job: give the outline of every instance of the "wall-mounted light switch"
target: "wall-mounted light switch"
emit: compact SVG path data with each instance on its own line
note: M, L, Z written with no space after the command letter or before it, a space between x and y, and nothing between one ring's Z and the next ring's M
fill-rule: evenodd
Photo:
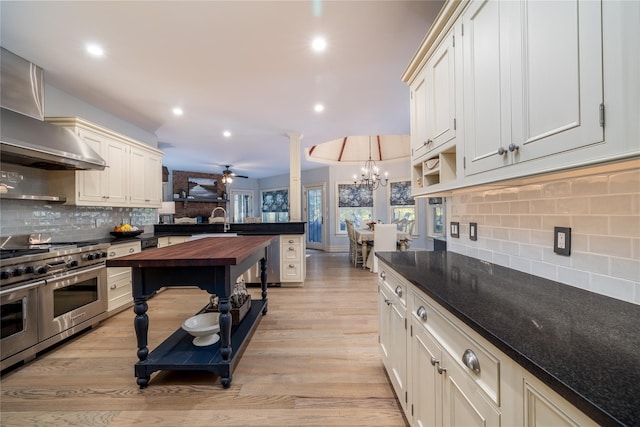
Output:
M477 223L472 222L469 226L469 236L470 240L475 241L477 241Z
M561 255L569 256L571 252L571 228L567 227L554 227L554 252Z
M450 225L450 231L451 237L455 238L459 238L459 222L451 222Z

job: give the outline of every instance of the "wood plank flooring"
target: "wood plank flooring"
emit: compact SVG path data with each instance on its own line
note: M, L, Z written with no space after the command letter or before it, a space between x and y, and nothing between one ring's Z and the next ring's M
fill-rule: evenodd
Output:
M224 390L216 376L205 372L181 372L163 371L153 374L148 388L140 390L134 381L133 366L137 359L132 309L128 309L23 366L5 373L0 381L0 425L4 427L23 426L200 426L224 425L233 426L405 426L406 422L384 370L378 348L377 297L376 277L367 270L351 267L346 254L308 251L307 278L304 288L269 288L269 311L259 326L233 375L231 388ZM197 289L168 289L150 300L149 348L153 348L208 302L207 294ZM253 298L259 298L259 288L250 288Z

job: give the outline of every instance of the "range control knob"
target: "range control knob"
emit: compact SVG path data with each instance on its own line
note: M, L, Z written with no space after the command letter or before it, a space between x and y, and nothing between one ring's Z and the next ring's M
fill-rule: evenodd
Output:
M7 271L1 271L0 274L0 279L5 280L9 278L10 276L9 272Z
M89 261L94 259L94 254L87 254L82 257L84 261L85 260L89 260Z
M25 273L30 274L34 272L34 267L32 266L28 266L26 267L25 268Z
M16 277L20 276L24 273L25 269L22 267L17 267L11 272L12 276Z
M35 267L35 272L38 274L43 274L47 273L50 267L48 264L46 264L44 265Z
M70 268L72 268L78 266L78 261L76 260L71 260L67 263L67 267Z
M102 258L106 258L108 255L106 251L105 252L101 252L101 254L100 254Z

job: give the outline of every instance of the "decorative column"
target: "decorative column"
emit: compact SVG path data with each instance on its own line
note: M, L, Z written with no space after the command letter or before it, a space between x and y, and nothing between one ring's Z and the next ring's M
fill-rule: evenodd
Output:
M301 170L300 147L300 142L303 136L302 133L296 133L292 132L287 134L290 142L290 176L289 199L289 220L297 222L302 221L301 214Z

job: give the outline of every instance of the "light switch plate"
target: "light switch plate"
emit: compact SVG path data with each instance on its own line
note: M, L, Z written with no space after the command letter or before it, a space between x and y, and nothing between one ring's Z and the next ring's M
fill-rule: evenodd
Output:
M459 222L451 222L450 225L450 231L451 237L455 238L459 238Z
M554 252L560 255L570 256L571 251L571 228L567 227L554 227Z

